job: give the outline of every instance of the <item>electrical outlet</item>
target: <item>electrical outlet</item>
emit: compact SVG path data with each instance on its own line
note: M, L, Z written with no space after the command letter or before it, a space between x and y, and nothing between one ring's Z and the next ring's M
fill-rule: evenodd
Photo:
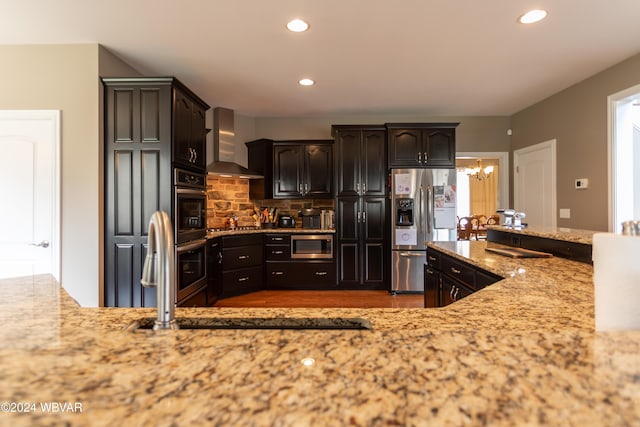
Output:
M570 209L561 209L563 208L559 209L559 217L562 219L570 219Z
M575 182L575 189L587 189L589 184L589 182L588 178L583 178L579 179L576 179Z

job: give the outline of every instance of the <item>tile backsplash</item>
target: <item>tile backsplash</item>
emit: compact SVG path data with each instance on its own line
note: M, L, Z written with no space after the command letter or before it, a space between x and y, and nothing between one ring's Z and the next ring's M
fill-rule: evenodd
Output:
M207 228L226 228L229 220L234 214L238 219L238 227L257 225L252 215L254 215L254 207L260 208L271 207L278 208L281 215L292 215L296 217L299 210L308 208L329 209L335 209L335 201L331 199L285 199L249 200L249 180L237 178L224 178L212 176L207 176ZM296 227L301 227L303 221L296 221Z

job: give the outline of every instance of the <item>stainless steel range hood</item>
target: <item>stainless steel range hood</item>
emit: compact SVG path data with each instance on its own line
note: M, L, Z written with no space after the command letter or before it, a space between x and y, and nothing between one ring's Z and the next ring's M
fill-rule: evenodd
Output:
M235 146L234 111L226 108L216 107L213 112L214 116L214 130L213 138L214 160L207 168L207 173L214 176L253 179L263 178L263 176L244 167L234 162Z

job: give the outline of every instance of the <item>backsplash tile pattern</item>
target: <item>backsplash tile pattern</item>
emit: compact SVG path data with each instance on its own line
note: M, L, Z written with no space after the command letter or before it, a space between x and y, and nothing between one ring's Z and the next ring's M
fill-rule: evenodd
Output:
M299 210L308 208L327 209L335 209L335 203L333 199L326 199L300 200L296 199L260 200L249 200L249 180L237 178L227 178L207 176L207 228L226 228L229 220L234 214L238 219L238 227L256 225L253 215L255 207L261 208L270 207L278 208L280 214L297 216ZM302 221L296 220L296 227L301 227Z

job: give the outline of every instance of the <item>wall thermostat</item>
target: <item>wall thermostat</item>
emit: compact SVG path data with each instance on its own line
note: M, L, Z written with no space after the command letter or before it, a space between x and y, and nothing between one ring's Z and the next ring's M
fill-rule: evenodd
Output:
M587 189L589 183L587 178L582 178L580 179L576 179L575 182L575 189Z

